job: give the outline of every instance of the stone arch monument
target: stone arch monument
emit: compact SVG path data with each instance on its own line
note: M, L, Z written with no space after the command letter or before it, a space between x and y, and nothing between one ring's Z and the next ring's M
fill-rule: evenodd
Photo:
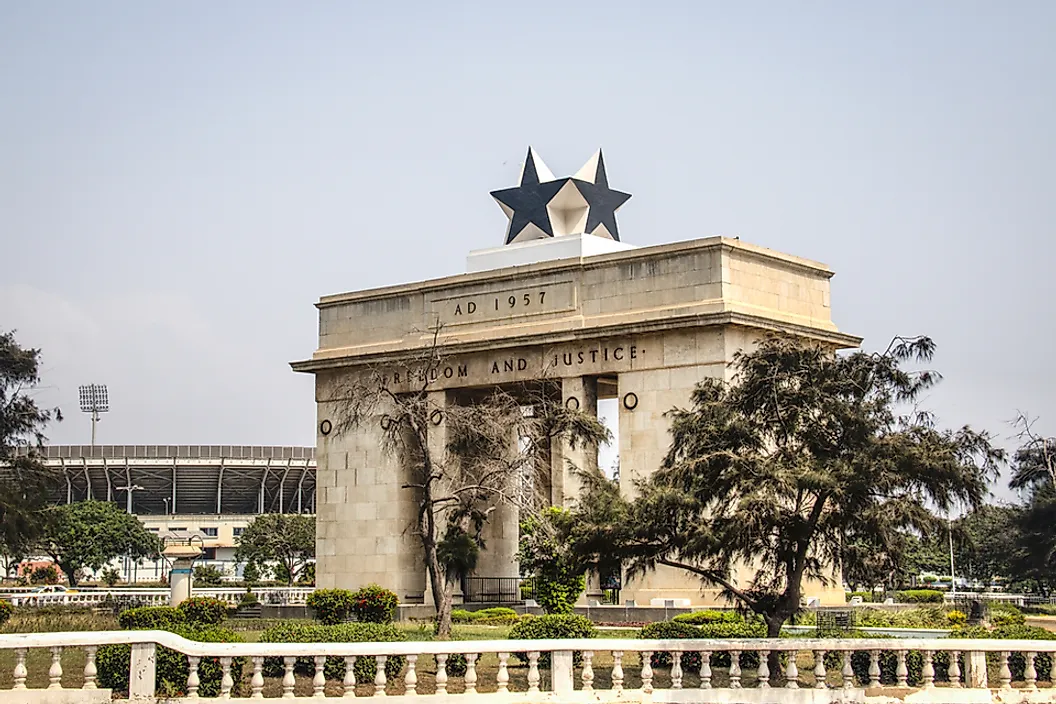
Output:
M631 196L610 189L600 151L573 178L555 178L530 148L519 186L492 193L511 221L502 247L469 253L468 273L416 283L326 296L319 300L319 347L309 360L292 363L294 370L317 374L317 390L329 379L381 369L396 390L415 380L406 360L434 344L431 330L442 324L439 340L447 360L431 386L439 404L453 402L458 393L547 377L558 386L563 402L596 411L598 399L617 398L621 490L632 493L634 480L657 469L670 443L665 411L688 402L693 386L704 377L728 377L732 355L771 332L792 334L838 348L856 347L861 339L840 332L830 318L829 281L834 273L822 264L720 236L639 248L620 242L614 212ZM352 588L371 582L383 583L408 602L424 598L427 583L419 541L406 530L415 517L415 503L402 486L399 460L381 449L379 428L366 427L341 435L332 432L332 410L322 401L318 405L317 466L317 585ZM623 598L645 605L670 598L695 605L717 604L718 594L679 572L663 569L623 586ZM507 509L490 522L486 551L476 572L483 576L516 577L517 516ZM566 457L578 466L596 465L597 455L554 447L549 497L556 506L575 501L577 485L566 469ZM844 603L841 585L805 584L805 594L824 603Z

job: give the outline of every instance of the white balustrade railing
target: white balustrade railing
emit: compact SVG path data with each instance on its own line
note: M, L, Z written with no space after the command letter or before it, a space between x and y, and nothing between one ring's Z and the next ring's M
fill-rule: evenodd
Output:
M123 600L140 602L145 605L165 605L169 603L170 590L165 588L147 588L143 589L127 589L99 590L47 593L21 592L8 594L3 597L16 606L89 605L100 605L109 600ZM251 589L262 604L289 605L305 605L308 596L316 589L312 587L262 587ZM192 588L193 596L206 596L220 599L232 605L238 605L247 588Z
M42 691L64 689L63 652L82 648L86 654L79 682L85 701L98 701L97 652L102 645L131 644L128 696L139 701L189 702L201 699L207 660L220 698L285 698L383 697L400 700L423 695L449 699L492 697L506 701L598 702L603 701L720 702L821 704L843 702L889 702L894 698L919 703L1056 702L1052 668L1056 641L832 639L665 640L622 639L447 641L367 643L199 643L162 631L119 631L0 635L0 655L13 650L12 689L0 690L0 703L29 701L27 653L36 648L46 652L37 660L42 670L50 657L46 685L41 674L36 677ZM188 674L177 697L155 699L156 649L160 646L182 653L188 660ZM356 664L368 660L374 673L364 681L358 680ZM327 678L327 663L344 664L341 678Z

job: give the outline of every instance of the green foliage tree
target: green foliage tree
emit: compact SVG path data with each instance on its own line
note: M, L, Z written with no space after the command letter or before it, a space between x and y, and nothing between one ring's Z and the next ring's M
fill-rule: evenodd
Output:
M157 536L146 530L140 521L112 503L100 501L85 501L60 506L48 511L48 519L44 527L44 533L38 541L39 548L51 557L67 577L70 586L76 586L78 581L77 571L82 568L98 570L116 557L127 555L135 559L156 558L161 552L161 542Z
M244 582L249 585L253 585L261 580L261 573L260 569L254 561L249 561L244 565L242 577Z
M402 488L412 493L418 509L410 530L420 541L436 614L436 634L442 639L450 636L454 585L474 563L481 529L499 506L514 506L524 514L540 509L540 500L524 486L541 487L545 484L537 478L545 466L548 474L551 442L561 442L573 447L607 441L609 432L594 416L563 406L558 384L546 381L500 391L464 404L449 403L435 392L444 367L439 326L433 329L432 345L404 361L411 382L406 389L394 389L388 377L376 372L341 378L322 386L321 399L333 408L335 432L339 435L353 429L377 429L379 442L405 465L408 479Z
M223 572L217 567L213 565L199 565L194 568L193 577L193 584L199 586L205 586L218 587L223 584Z
M956 504L979 507L1004 455L985 434L966 427L956 431L938 430L927 413L899 414L940 378L932 371L906 371L904 364L930 361L935 347L929 338L896 339L885 353L837 355L828 349L778 337L762 341L756 350L735 355L733 382L707 378L695 388L691 408L670 411L672 444L661 468L640 486L639 498L625 501L608 482L593 480L578 512L581 521L592 528L578 547L592 559L615 551L629 559L632 573L665 566L691 573L764 619L769 637L778 637L782 624L800 609L803 578L831 581L846 541L867 541L894 566L901 562L905 533L931 535L944 527L928 509L929 504L944 512ZM736 568L755 570L750 580L738 582L732 577Z
M101 583L110 588L114 587L120 580L120 574L116 568L108 566L101 571L98 578Z
M530 516L521 522L518 558L522 575L535 577L535 599L547 614L570 614L574 612L574 605L585 586L585 573L588 567L574 549L574 544L569 538L575 528L575 518L569 510L559 507L552 507L538 515Z
M60 409L41 409L29 393L39 382L40 350L23 348L17 343L13 332L0 333L0 542L4 547L4 554L9 557L26 555L30 541L41 533L47 500L61 477L46 468L38 453L46 438L43 430L52 421L62 421Z
M1011 559L1011 576L1017 581L1029 585L1047 598L1056 586L1056 531L1052 530L1056 522L1056 439L1039 434L1034 429L1034 421L1022 413L1015 423L1020 429L1021 445L1014 455L1014 469L1010 486L1025 495L1026 500L1014 523L1018 532L1017 549Z
M315 520L313 516L297 514L265 514L256 517L246 528L239 539L235 560L244 562L262 563L266 561L276 561L282 566L285 579L289 585L293 584L308 562L315 557Z
M1008 577L1013 575L1016 569L1014 563L1023 543L1019 522L1022 507L1001 504L986 504L955 521L953 525L956 561L954 566L958 576L962 576L988 584L996 577ZM949 570L948 555L944 572Z

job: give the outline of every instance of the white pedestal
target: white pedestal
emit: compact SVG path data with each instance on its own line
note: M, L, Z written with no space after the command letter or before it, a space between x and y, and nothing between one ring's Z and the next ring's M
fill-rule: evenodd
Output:
M171 569L169 578L170 584L170 606L176 607L183 601L191 597L193 560L189 558L179 558L175 560Z
M471 273L559 259L582 258L637 248L635 246L607 238L584 234L574 234L514 243L500 247L471 251L467 257L467 272Z

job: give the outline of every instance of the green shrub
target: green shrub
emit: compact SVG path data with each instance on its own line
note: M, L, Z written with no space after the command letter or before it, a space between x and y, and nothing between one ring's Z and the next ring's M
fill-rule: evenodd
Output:
M358 621L372 623L389 623L393 621L398 603L398 598L395 593L376 584L369 584L356 592L352 595L353 599L352 609Z
M868 603L873 601L873 592L869 591L854 591L846 593L846 602L850 602L855 597L860 597L864 603Z
M158 693L167 696L181 696L186 694L186 684L189 671L187 657L181 653L160 646L156 653L156 688ZM99 647L96 664L100 686L127 693L129 673L131 645L108 645ZM236 633L227 629L215 628L196 628L183 626L164 629L191 640L202 642L243 642L242 638ZM198 669L200 681L199 695L203 697L216 697L220 691L222 671L218 658L201 658ZM245 658L234 658L231 667L231 674L235 683L241 682L246 662Z
M551 576L537 576L535 582L535 599L548 615L569 615L573 613L575 603L584 590L585 586L585 576L562 572L563 573Z
M451 613L451 619L453 623L470 623L476 620L475 612L462 609L453 609Z
M40 584L49 585L59 584L59 574L57 568L53 565L40 566L33 569L30 575L30 583L36 585Z
M0 626L3 626L11 617L14 612L14 607L10 602L0 599Z
M176 608L168 606L150 606L129 609L122 612L119 616L119 624L123 630L148 630L152 629L169 630L187 625L185 614Z
M997 602L990 604L989 608L990 612L990 621L993 627L999 627L1025 625L1025 616L1017 607L1011 604Z
M247 591L240 597L240 606L255 606L260 603L258 597L252 592L251 588L247 587Z
M571 614L549 614L541 616L521 619L511 630L507 638L511 640L570 639L593 638L597 636L593 623L585 617ZM539 667L549 667L550 663L549 653L542 653L539 662ZM527 656L525 652L514 654L523 662L527 662ZM578 652L574 654L574 662L578 662L581 656Z
M348 620L353 610L354 596L351 591L343 589L318 589L307 597L307 606L314 610L315 618L326 625L334 625Z
M735 611L704 610L687 614L681 614L674 617L673 621L681 623L686 623L696 625L715 623L743 623L745 618Z
M451 618L453 623L475 623L485 625L507 625L517 623L520 617L515 610L504 607L495 607L474 611L459 609L452 610Z
M264 630L258 642L283 643L340 643L363 642L402 642L407 638L400 630L389 624L363 623L345 623L334 625L306 624L288 622ZM376 673L376 661L372 658L358 658L355 665L356 680L360 682L372 682ZM329 679L343 679L345 674L345 662L343 657L328 657L324 667L324 674ZM265 658L264 673L268 676L280 677L284 672L282 657ZM395 678L402 668L405 660L402 656L390 656L385 667L386 676L390 679ZM295 672L307 675L314 674L314 663L312 657L297 658Z
M962 611L954 609L946 613L946 620L948 625L952 628L959 628L964 627L967 623L967 615Z
M652 623L642 628L638 636L641 639L701 639L700 630L697 626L680 620L676 620ZM686 671L698 672L702 661L700 651L687 651L682 653L681 667ZM670 652L657 652L652 655L650 661L653 668L670 667L673 661ZM685 614L681 616L692 616L695 614Z
M204 626L219 625L226 619L228 612L227 603L217 598L199 596L189 598L180 603L177 608L188 624Z
M944 599L944 594L942 591L929 589L912 589L898 592L896 600L902 603L943 603Z

